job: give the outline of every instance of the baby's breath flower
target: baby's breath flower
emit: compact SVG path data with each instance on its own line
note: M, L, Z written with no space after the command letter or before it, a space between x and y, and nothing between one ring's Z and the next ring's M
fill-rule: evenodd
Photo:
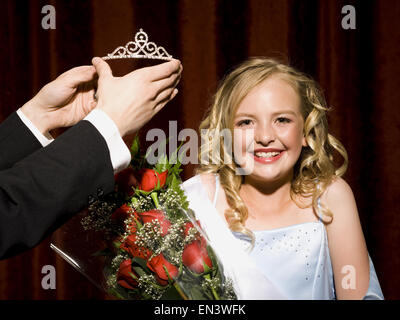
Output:
M135 197L135 201L132 201L131 204L132 208L137 212L139 213L148 211L154 208L154 204L150 194L148 195L142 195L136 198Z
M224 299L229 300L235 300L237 299L236 294L233 287L233 283L231 279L230 278L226 278L222 286L223 296Z
M110 275L109 275L106 282L107 286L108 287L112 289L114 289L118 287L117 278L117 274L115 273Z
M144 223L141 229L137 231L135 244L140 247L144 247L149 249L153 251L157 250L157 249L162 241L162 230L161 225L157 218L150 222Z
M81 224L84 230L103 231L105 239L111 239L114 235L119 233L121 228L115 222L110 219L111 214L112 214L118 206L114 203L99 200L95 202L89 206L87 215L81 219Z
M203 290L207 291L207 288L217 290L220 284L220 279L217 277L215 277L211 279L209 278L204 278L203 283L202 281L202 286Z
M182 217L175 222L176 223L171 224L167 234L163 238L160 246L154 250L152 257L156 256L162 252L170 262L176 266L180 265L182 253L184 248L185 244L183 237L183 234L185 221Z
M173 189L167 189L166 191L160 194L159 199L164 205L166 207L170 209L177 208L178 208L181 206L182 200L179 194Z
M161 298L165 291L165 289L161 288L158 286L154 285L156 282L154 275L150 274L152 275L143 275L139 277L138 282L138 287L142 289L150 298L154 300L158 300Z
M112 259L111 264L111 269L115 271L118 271L119 268L121 263L125 260L128 259L128 255L127 255L124 253L119 253Z
M198 238L199 234L199 231L194 227L193 227L189 229L187 235L184 240L185 244L189 244Z

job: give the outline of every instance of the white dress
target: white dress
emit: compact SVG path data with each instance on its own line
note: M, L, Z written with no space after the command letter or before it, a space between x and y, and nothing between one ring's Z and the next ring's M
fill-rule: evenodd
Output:
M250 247L249 240L244 235L231 232L215 206L218 195L219 185L219 177L216 173L216 192L212 203L206 191L199 174L185 181L182 185L189 202L189 206L195 213L207 235L212 246L224 266L226 275L232 278L239 299L291 299L300 300L319 299L336 299L332 267L329 252L326 229L322 222L309 222L271 230L255 231L255 246L252 251L246 250ZM371 258L369 256L370 270L370 280L369 287L364 299L384 299Z

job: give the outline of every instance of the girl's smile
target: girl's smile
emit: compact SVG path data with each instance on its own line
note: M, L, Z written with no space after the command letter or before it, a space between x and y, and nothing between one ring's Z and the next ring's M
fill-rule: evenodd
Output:
M241 159L241 166L253 179L274 181L292 174L293 168L299 157L302 149L306 144L303 132L304 123L300 107L301 101L296 91L289 83L278 76L271 76L249 92L239 105L234 120L234 149L236 159Z
M266 148L268 149L258 149L254 151L254 155L253 156L255 161L265 164L272 163L278 160L282 155L284 151L278 151L278 149Z

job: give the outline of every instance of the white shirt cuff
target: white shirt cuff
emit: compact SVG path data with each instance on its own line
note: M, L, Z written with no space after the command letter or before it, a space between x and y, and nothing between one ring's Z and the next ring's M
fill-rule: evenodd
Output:
M51 143L55 139L49 134L51 133L46 133L44 136L37 128L24 114L21 109L20 107L16 112L18 116L19 116L21 120L38 140L41 144L44 147Z
M131 160L131 155L129 150L125 143L120 135L119 131L113 120L104 112L98 109L94 109L83 119L88 121L92 123L104 138L108 147L111 159L112 165L114 169L114 174L126 168L129 164Z

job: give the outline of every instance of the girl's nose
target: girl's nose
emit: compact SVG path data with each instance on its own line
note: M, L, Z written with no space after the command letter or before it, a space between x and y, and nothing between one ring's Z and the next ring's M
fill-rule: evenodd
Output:
M255 136L255 142L263 145L267 145L271 143L271 142L275 140L275 134L272 128L268 126L264 126L256 129Z

